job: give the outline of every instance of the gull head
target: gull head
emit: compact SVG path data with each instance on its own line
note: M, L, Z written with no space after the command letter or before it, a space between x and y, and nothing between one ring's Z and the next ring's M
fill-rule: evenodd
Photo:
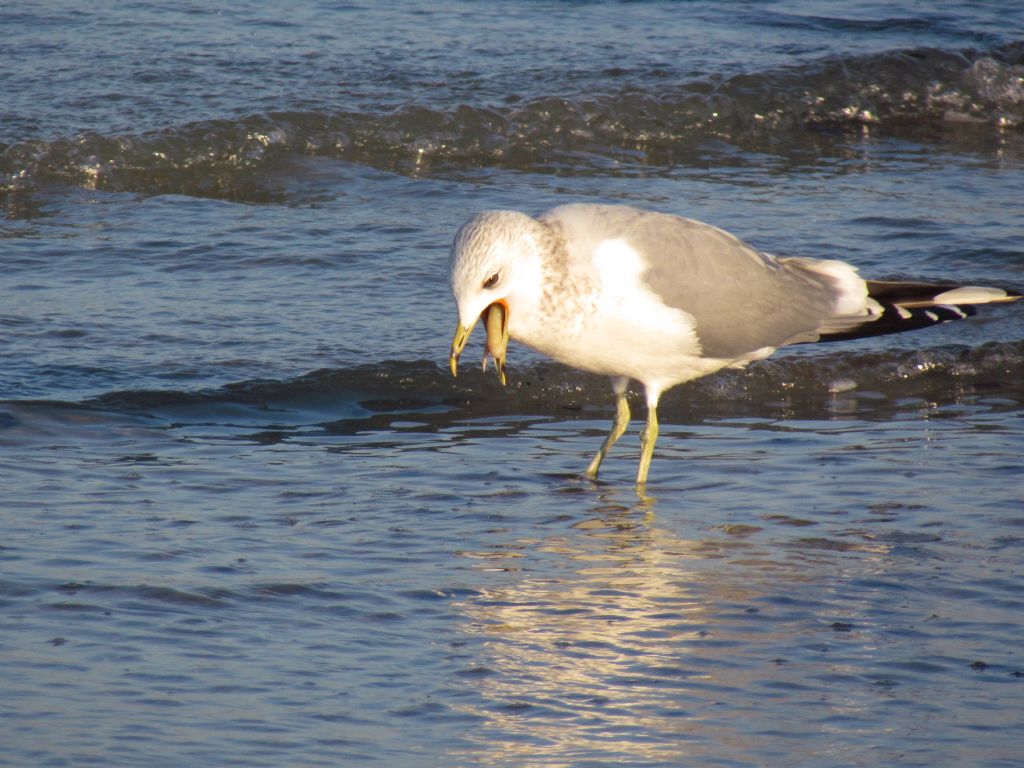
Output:
M541 265L540 244L543 240L544 228L540 222L524 214L512 211L485 211L473 217L461 227L454 240L450 260L450 286L457 305L459 318L451 348L450 363L453 376L457 373L458 360L478 320L483 320L488 335L482 364L486 371L488 354L492 357L501 382L505 383L505 354L508 342L511 315L532 295L536 295L540 283Z

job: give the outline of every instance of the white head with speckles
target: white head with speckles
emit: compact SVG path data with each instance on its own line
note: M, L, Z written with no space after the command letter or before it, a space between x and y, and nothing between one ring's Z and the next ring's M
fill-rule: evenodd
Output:
M541 246L546 230L540 222L524 214L512 211L485 211L473 217L461 227L454 240L450 261L450 286L458 308L459 320L452 346L450 360L452 372L456 374L458 358L479 318L484 320L488 335L486 351L493 356L500 378L504 384L504 356L509 336L509 318L517 312L527 311L539 300L542 273Z

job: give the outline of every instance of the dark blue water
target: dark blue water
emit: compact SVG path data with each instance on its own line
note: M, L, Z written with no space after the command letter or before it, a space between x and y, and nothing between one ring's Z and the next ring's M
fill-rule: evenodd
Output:
M883 4L629 3L239 4L164 6L156 3L39 4L0 10L4 77L0 79L0 755L2 765L899 766L1020 765L1024 512L1024 323L1020 306L985 307L976 318L907 335L796 350L668 392L646 499L632 490L639 441L636 426L613 450L597 484L580 476L613 416L607 383L511 346L507 389L467 365L453 381L446 364L455 311L447 290L447 251L456 228L476 210L499 207L534 212L569 201L623 202L710 221L773 253L847 259L871 277L908 277L1024 287L1024 25L1014 2L898 8Z

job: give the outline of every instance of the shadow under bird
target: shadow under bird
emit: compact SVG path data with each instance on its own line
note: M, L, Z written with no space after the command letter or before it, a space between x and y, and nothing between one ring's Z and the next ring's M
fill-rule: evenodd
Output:
M455 237L450 260L450 285L460 315L449 355L452 375L476 321L483 320L487 334L484 368L489 354L504 385L507 343L511 337L569 366L610 376L616 400L616 413L610 433L585 471L594 480L605 455L627 428L630 412L625 394L630 378L645 387L648 416L642 435L637 487L644 488L658 431L657 404L666 389L725 368L741 368L789 344L850 339L911 330L974 315L974 305L1018 300L1021 296L999 288L865 280L847 262L794 257L777 259L756 250L725 231L699 221L619 205L573 204L554 208L535 218L515 211L482 211L464 224Z

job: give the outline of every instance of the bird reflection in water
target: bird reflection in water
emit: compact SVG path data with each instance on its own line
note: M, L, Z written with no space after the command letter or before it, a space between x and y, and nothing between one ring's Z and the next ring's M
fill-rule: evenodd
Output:
M759 764L775 745L790 749L806 740L809 724L820 726L825 741L831 722L865 722L878 704L877 695L862 684L864 668L880 651L871 634L859 634L830 615L837 604L849 604L845 579L835 575L853 567L877 574L891 562L891 546L853 532L840 538L803 536L795 518L785 527L798 533L783 546L751 524L708 526L703 520L727 517L719 510L671 511L676 529L695 531L695 539L685 539L654 520L642 522L636 508L618 504L613 492L592 509L593 515L563 533L504 546L480 562L482 570L507 571L508 584L481 590L453 607L465 616L461 656L462 713L482 723L465 734L472 746L465 751L476 763L491 765L542 765L617 764L625 753L646 764L691 765L697 760L732 756L739 763ZM855 681L851 687L835 686L836 679ZM531 571L550 575L531 579Z
M540 580L524 578L503 588L489 590L457 606L466 614L466 632L477 637L481 647L465 676L478 689L479 701L466 705L467 712L487 723L470 734L489 764L558 764L590 756L632 754L642 759L669 761L688 756L685 738L664 739L655 734L685 733L687 686L708 684L709 672L691 665L686 657L687 644L703 642L709 632L705 622L706 588L686 566L702 549L702 544L673 537L664 530L641 522L634 510L610 500L564 535L523 543L533 557L550 557L563 562L562 577ZM523 553L505 549L502 556L522 562ZM666 681L677 688L676 695L666 695ZM486 568L498 564L489 556Z

